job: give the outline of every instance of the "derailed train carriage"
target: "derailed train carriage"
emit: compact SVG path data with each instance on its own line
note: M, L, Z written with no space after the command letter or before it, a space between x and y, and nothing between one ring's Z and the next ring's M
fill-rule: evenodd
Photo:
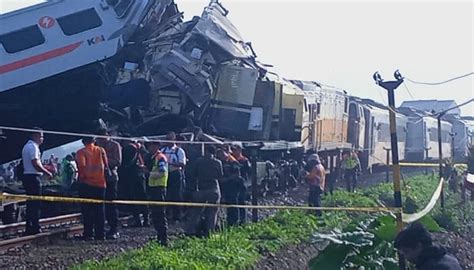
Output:
M122 58L138 58L142 50L141 43L143 31L147 32L150 28L165 29L173 26L172 22L181 18L176 6L172 0L153 1L111 0L104 1L94 0L56 0L47 1L0 15L0 60L0 124L5 126L26 127L40 126L45 129L78 132L93 132L96 127L93 122L102 117L104 110L102 103L109 98L104 91L106 85L110 84L109 72L123 63ZM0 140L0 164L20 157L21 148L27 138L27 134L8 130L2 130L6 139ZM49 135L42 147L50 148L78 139L73 137Z

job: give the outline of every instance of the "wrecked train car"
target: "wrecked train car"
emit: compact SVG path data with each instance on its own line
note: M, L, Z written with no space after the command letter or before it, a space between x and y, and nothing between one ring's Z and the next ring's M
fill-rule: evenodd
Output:
M129 105L138 117L134 118L122 112L142 134L152 131L160 133L168 129L180 130L190 125L198 125L211 132L222 136L246 139L247 131L260 128L250 124L254 101L257 85L266 71L256 61L256 57L250 45L244 42L237 30L226 17L228 11L217 2L213 2L204 10L201 17L195 17L189 22L179 22L169 29L152 33L143 43L145 47L145 55L137 62L126 62L117 77L116 83L109 88L110 94L125 102L129 93L145 93L142 103L108 103L114 111L122 110ZM228 126L229 118L238 121L237 125ZM145 88L144 81L148 81L149 89Z
M170 27L167 23L179 13L172 0L155 1L151 0L136 1L128 0L86 0L82 1L68 0L54 0L41 3L1 15L0 22L3 26L0 31L0 124L5 126L24 127L40 126L45 129L79 132L93 132L95 128L94 122L101 117L103 96L106 85L110 83L111 69L115 72L125 59L140 57L139 45L144 29ZM3 130L4 139L0 139L0 163L11 160L18 157L28 134ZM50 135L45 142L44 148L50 148L73 140L76 138Z
M238 31L227 18L228 11L217 1L211 1L200 16L185 23L173 0L147 1L111 0L102 1L96 0L78 1L51 1L17 11L0 19L12 25L13 32L2 33L2 48L5 49L7 39L23 33L25 37L14 39L21 47L18 52L6 51L10 58L2 58L2 79L18 61L22 62L26 54L31 54L27 64L14 69L19 74L36 74L31 79L22 81L25 85L9 84L0 94L0 124L7 126L29 127L40 126L46 129L85 133L94 132L100 119L118 132L135 136L164 133L170 130L179 131L198 125L211 134L238 140L271 140L319 143L306 148L320 151L326 141L344 142L347 128L346 109L336 110L339 121L331 121L333 111L328 107L317 114L321 115L319 131L314 131L315 125L308 126L310 114L304 90L292 83L270 74L257 60L250 43L246 43ZM0 141L2 152L1 161L7 161L19 156L19 151L26 138L25 134L4 130L7 139ZM77 138L51 135L46 141L45 149ZM48 38L48 42L30 45L22 43L26 38ZM76 33L64 30L62 24L67 18L69 27L79 27ZM331 100L346 104L340 93L335 91ZM32 26L37 34L30 36L21 29ZM57 54L59 48L68 47L72 41L77 47ZM83 14L94 16L90 20L84 19ZM331 130L332 135L325 134L324 130ZM65 5L64 9L58 9L56 5ZM51 59L42 59L47 54ZM57 14L57 9L65 14Z

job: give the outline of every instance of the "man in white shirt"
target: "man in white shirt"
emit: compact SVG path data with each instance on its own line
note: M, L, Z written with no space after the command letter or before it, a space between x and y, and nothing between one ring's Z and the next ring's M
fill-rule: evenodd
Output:
M167 192L167 196L166 200L174 202L183 202L184 182L184 168L186 164L186 156L185 151L174 143L176 139L176 134L173 132L169 132L166 137L166 140L171 142L166 143L164 148L161 149L161 152L167 157L169 169L168 182ZM171 220L179 221L181 217L181 207L173 206L168 208L168 215L171 211Z
M24 188L27 195L42 195L41 184L41 177L44 173L50 178L52 178L52 173L45 169L41 161L41 156L39 147L43 142L44 138L41 129L34 128L38 130L31 133L30 138L23 148L22 153L23 168L24 170L22 180ZM26 204L26 224L25 235L31 235L40 233L40 227L39 223L40 213L40 201L28 200Z

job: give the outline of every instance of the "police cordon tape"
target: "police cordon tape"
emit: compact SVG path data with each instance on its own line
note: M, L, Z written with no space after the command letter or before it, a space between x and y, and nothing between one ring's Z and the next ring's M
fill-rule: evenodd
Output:
M405 166L422 167L438 167L439 165L439 163L416 163L406 162L402 162L398 164L401 166ZM468 164L462 163L457 163L453 165L455 166L459 166L462 165L466 166ZM390 166L393 166L393 164L390 164Z
M264 209L291 210L311 210L334 211L367 212L378 212L399 213L402 208L390 207L321 207L299 206L273 205L243 205L221 204L200 203L182 202L154 201L115 200L103 200L86 198L46 196L22 195L2 193L0 199L4 200L9 199L9 200L22 199L37 200L55 202L84 203L98 203L115 204L138 205L165 206L175 206L198 207L230 208Z
M310 210L333 211L362 212L369 212L402 213L402 220L405 223L410 223L420 219L432 210L440 196L443 187L444 179L441 178L438 185L429 202L423 210L419 212L411 214L407 214L402 212L402 208L392 207L322 207L300 206L274 205L244 205L222 204L197 203L185 202L152 201L117 200L102 200L86 198L47 196L24 195L20 195L4 193L0 195L0 200L20 200L24 199L57 202L80 203L97 203L133 205L167 206L205 207L226 208L266 209L287 210Z
M434 207L441 194L442 188L443 188L444 180L442 177L439 182L438 186L434 193L429 202L424 209L419 212L412 214L406 214L402 212L402 219L404 223L410 223L420 219L431 211Z

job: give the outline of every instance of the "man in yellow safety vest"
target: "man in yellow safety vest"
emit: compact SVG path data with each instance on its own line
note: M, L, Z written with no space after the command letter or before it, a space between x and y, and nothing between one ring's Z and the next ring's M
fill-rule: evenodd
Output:
M149 175L147 192L150 199L156 201L166 201L166 192L168 181L168 160L166 156L159 150L159 147L156 147L156 150L151 159L152 165ZM168 245L167 228L167 219L165 210L165 206L152 206L151 208L153 224L157 232L157 237L161 245L166 246Z
M343 156L342 167L344 174L344 178L346 182L347 190L350 192L354 192L357 185L357 177L358 175L361 171L361 167L359 159L356 152L354 151L349 152L351 153L345 153Z

